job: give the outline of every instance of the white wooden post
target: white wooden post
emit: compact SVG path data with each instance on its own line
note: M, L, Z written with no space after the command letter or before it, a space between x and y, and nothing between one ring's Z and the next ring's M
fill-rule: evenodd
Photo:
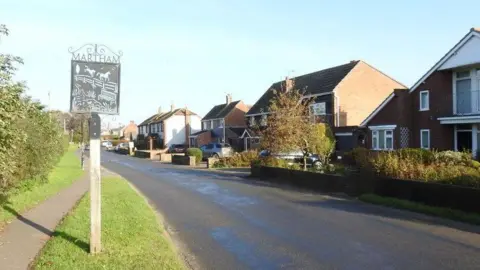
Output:
M101 185L100 152L100 118L97 113L92 113L92 117L90 120L89 134L90 132L90 184L91 216L90 248L90 253L95 254L101 252Z

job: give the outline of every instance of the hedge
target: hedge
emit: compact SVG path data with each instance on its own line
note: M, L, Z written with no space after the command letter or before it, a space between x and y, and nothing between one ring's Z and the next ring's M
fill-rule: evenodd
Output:
M201 150L202 149L196 148L188 148L186 151L186 155L195 157L195 161L197 165L198 164L202 161L203 154Z

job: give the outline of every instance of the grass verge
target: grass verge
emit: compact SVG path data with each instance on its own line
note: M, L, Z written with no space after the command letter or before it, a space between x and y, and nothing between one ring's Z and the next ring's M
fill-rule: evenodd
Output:
M90 203L88 194L82 198L77 206L63 221L56 229L54 235L41 252L34 263L34 269L183 269L182 265L175 252L171 243L163 234L163 230L158 222L157 217L147 203L124 179L117 177L107 177L102 179L102 253L94 256L89 255L89 242L90 220L89 215Z
M465 212L448 208L436 207L427 205L420 203L388 197L384 197L373 194L364 194L359 197L360 200L365 202L397 208L425 214L449 219L473 224L480 225L480 215L478 214Z
M79 179L83 172L80 167L80 163L79 159L75 154L76 147L69 147L69 149L64 155L59 162L49 175L47 182L40 184L35 184L30 189L20 190L9 195L8 200L0 208L0 227L2 227L9 221L16 218L16 213L22 213L32 208L63 189L71 185L75 180ZM10 211L7 209L13 209L16 211Z

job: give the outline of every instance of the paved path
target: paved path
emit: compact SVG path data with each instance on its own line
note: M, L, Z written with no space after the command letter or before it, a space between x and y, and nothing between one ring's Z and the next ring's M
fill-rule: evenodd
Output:
M61 220L72 208L76 203L89 188L88 175L87 167L85 173L80 180L74 182L71 186L61 191L29 211L21 215L15 212L18 218L8 225L0 235L0 269L6 269L10 270L17 269L28 269L29 265L43 246L53 233L57 225ZM67 235L59 235L56 237L70 237ZM15 211L15 209L5 208L10 211Z
M163 215L168 225L168 230L173 237L186 245L188 262L198 263L197 267L208 269L416 269L480 269L480 228L421 215L324 195L276 188L263 183L228 174L212 173L202 170L192 170L110 153L102 153L102 165L126 178L145 194Z

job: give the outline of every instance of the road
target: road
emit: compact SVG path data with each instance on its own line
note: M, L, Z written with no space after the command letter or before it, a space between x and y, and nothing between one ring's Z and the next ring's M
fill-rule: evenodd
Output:
M349 199L280 188L234 175L192 170L102 151L102 166L125 177L141 191L165 218L170 233L182 246L187 261L192 268L213 269L414 269L480 269L480 231L479 227L433 218L422 215L367 204Z

